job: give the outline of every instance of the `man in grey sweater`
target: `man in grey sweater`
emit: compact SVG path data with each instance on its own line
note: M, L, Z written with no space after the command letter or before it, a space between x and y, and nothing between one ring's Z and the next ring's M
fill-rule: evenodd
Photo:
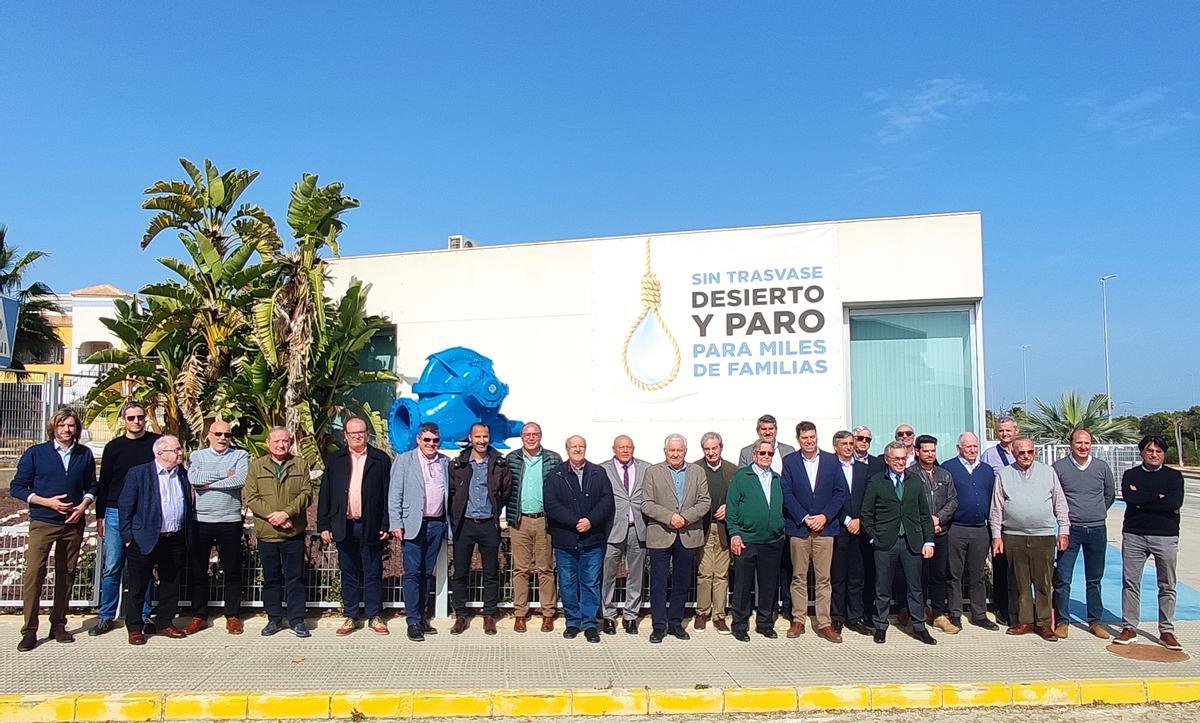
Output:
M1074 429L1070 437L1071 455L1053 463L1067 501L1070 524L1069 542L1065 550L1059 552L1054 581L1054 606L1057 617L1055 633L1058 638L1067 638L1071 582L1077 557L1082 548L1086 585L1086 613L1090 633L1101 640L1112 637L1101 623L1103 608L1101 589L1107 543L1105 523L1108 509L1114 503L1116 484L1112 470L1106 462L1091 457L1092 435L1087 429Z
M1013 442L1014 464L1000 470L996 476L989 516L993 554L1006 553L1016 587L1017 613L1006 633L1013 635L1024 635L1036 631L1045 641L1058 641L1052 625L1052 582L1055 548L1061 551L1067 548L1070 531L1067 503L1058 477L1052 467L1036 461L1033 439L1022 436Z
M229 423L218 420L211 423L207 436L209 447L195 450L189 458L188 479L195 493L196 533L189 550L190 585L193 617L184 630L190 636L208 626L209 557L214 544L218 551L219 562L224 575L224 610L227 633L241 634L244 629L239 617L241 597L243 535L242 488L246 482L249 460L247 451L232 447L232 435Z

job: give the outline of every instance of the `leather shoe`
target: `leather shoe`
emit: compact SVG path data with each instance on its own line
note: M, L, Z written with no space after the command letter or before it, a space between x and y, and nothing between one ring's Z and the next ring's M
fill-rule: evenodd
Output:
M290 626L292 633L299 638L306 638L311 637L311 632L303 622L301 622Z
M918 631L914 631L913 636L916 640L927 645L936 645L938 641L930 635L927 629L922 629Z
M747 632L743 631L732 631L732 638L740 642L750 642L750 638Z
M424 641L424 635L420 625L407 625L407 638L415 642L420 642Z
M207 627L208 623L207 618L193 617L183 629L187 635L194 635Z
M586 639L590 643L600 643L600 635L599 631L595 628L589 628L584 631L584 635Z
M242 621L236 617L230 617L226 619L226 629L228 634L239 635L243 633L244 627Z
M982 618L971 619L971 624L986 630L993 631L998 631L1000 626L985 617Z
M830 626L825 626L817 629L817 635L826 640L833 643L842 643L843 639L841 635Z
M1162 646L1169 650L1176 651L1181 651L1184 649L1174 634L1170 632L1160 632L1159 638Z
M354 632L358 627L358 621L354 618L350 617L346 617L335 631L335 635L340 636L346 636Z
M611 619L605 619L603 623L603 630L604 634L609 635L616 635L616 625L615 620Z
M1136 640L1137 634L1135 630L1131 628L1123 628L1113 642L1117 644L1124 645L1130 644Z
M624 630L627 634L636 635L638 634L638 619L628 619L623 621L623 626Z
M847 629L860 635L867 636L872 635L872 630L865 625L861 620L857 620L847 624L846 629Z
M20 652L27 652L33 650L38 644L37 636L35 632L31 632L24 634L18 644L17 649Z
M786 636L789 638L797 638L805 632L805 623L799 618L793 620L788 629Z
M664 640L666 632L665 629L655 628L652 631L649 637L649 642L656 644L660 643Z
M1054 629L1048 626L1036 628L1036 633L1044 640L1051 642L1057 642L1059 639Z
M173 639L181 639L187 637L187 633L173 625L168 625L159 629L156 634L165 637Z
M1052 631L1056 638L1061 639L1067 639L1069 632L1069 625L1064 622L1060 622Z
M566 639L573 639L577 637L581 631L578 627L568 625L564 631L562 636Z
M672 625L668 627L668 633L679 640L689 640L690 636L686 631L682 625Z
M540 631L544 633L552 632L554 629L554 618L553 614L548 616L543 616Z
M1025 635L1034 632L1034 628L1033 624L1023 623L1017 625L1011 626L1006 630L1006 634L1011 635Z
M128 632L128 641L130 645L139 646L146 644L146 635L141 632Z
M382 635L389 635L390 631L386 622L382 617L377 615L368 620L368 628L374 633Z
M705 615L700 614L696 614L693 619L693 628L696 630L704 630L706 626L707 618Z
M522 633L526 632L527 628L527 623L526 618L522 616L519 616L514 619L514 632L518 633Z
M282 627L278 621L268 620L267 624L262 629L260 633L263 637L269 636L273 636L282 630Z
M730 634L730 629L723 618L715 618L713 621L713 628L720 634Z
M51 636L57 643L71 643L75 642L74 636L64 627L51 628Z
M114 629L115 625L114 621L112 620L101 618L92 628L88 630L88 635L94 637L107 633Z
M438 633L438 630L427 620L423 620L421 624L422 632L426 635L433 635Z
M143 633L148 636L156 634L157 629L157 624L147 617L143 619L142 629Z
M778 634L773 627L765 627L763 628L757 628L756 631L759 635L769 639L778 639Z
M877 644L882 644L886 642L886 636L887 632L886 629L876 629L873 634L873 641Z
M1089 632L1094 636L1100 639L1107 640L1112 637L1108 630L1099 622L1089 624Z
M496 620L494 616L484 615L483 630L486 635L496 635L497 633Z
M461 634L467 630L469 625L466 616L456 616L455 621L450 631L450 635L457 635Z

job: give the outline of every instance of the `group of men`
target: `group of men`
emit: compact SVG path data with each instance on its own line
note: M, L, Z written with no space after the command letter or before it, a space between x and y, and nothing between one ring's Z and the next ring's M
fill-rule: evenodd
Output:
M544 447L538 423L524 424L521 447L504 456L492 446L487 425L472 425L467 445L453 460L442 453L438 425L422 424L413 449L392 459L368 443L366 422L353 417L345 423L346 445L327 457L317 486L304 459L291 454L292 437L284 427L268 431L267 454L253 460L233 446L229 424L216 420L185 471L179 439L146 432L146 409L131 402L121 412L126 434L105 446L98 485L91 451L78 442L82 424L73 410L61 409L50 422L49 441L26 450L13 480L11 492L31 505L29 544L23 589L25 617L19 651L37 646L37 602L54 544L56 581L50 624L54 640L71 642L64 613L88 510L95 503L104 556L99 620L89 635L112 630L120 592L129 643L141 646L149 633L179 639L207 628L209 557L215 545L224 575L226 631L240 634L243 502L251 515L263 570L264 636L285 629L307 638L302 570L308 509L317 494L317 532L338 550L344 617L336 634L353 634L365 616L370 631L389 634L382 612L384 550L390 539L401 540L407 638L418 642L433 633L430 593L439 552L448 538L454 559L449 583L455 636L469 629L467 581L476 552L483 572L483 632L497 633L501 531L508 529L512 553L514 631L528 630L530 577L537 576L541 632L552 632L560 603L567 637L599 642L602 634L638 634L644 568L649 557L651 643L690 638L684 623L685 599L694 580L699 590L693 624L748 641L752 615L758 635L776 639L775 620L785 616L789 639L805 634L811 573L815 591L815 633L834 644L847 629L885 643L894 599L901 601L900 621L921 643L937 644L926 623L950 635L960 632L964 620L991 631L1000 627L987 616L986 561L992 556L994 617L1013 635L1035 633L1050 641L1067 637L1071 578L1079 551L1084 555L1088 630L1100 639L1111 636L1101 623L1100 583L1106 546L1105 518L1117 492L1111 468L1090 455L1091 432L1073 431L1070 456L1049 466L1035 460L1034 445L1008 416L997 421L998 444L982 454L975 434L960 434L955 457L938 463L938 440L901 423L880 456L871 455L872 432L863 426L833 434L833 452L820 451L814 423L796 424L797 450L779 441L777 419L767 414L756 420L756 440L728 462L719 433L702 435L700 460L687 462L687 439L675 433L665 438L661 463L638 460L631 437L617 435L610 458L597 465L587 459L587 441L577 434L565 440L566 460ZM1165 441L1149 435L1139 443L1143 464L1124 473L1123 587L1120 644L1136 640L1141 573L1147 556L1154 555L1159 583L1159 642L1179 650L1171 623L1183 476L1163 464ZM191 572L192 616L182 628L174 625L185 559ZM149 609L149 582L158 568L158 605ZM624 602L616 601L622 562L626 572Z

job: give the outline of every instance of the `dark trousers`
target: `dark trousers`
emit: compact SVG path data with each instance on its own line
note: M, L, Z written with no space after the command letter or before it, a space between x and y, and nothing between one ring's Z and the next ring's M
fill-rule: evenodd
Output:
M143 553L136 542L131 542L126 549L127 554L124 575L123 594L127 602L125 606L125 620L127 632L141 632L143 628L142 614L146 593L154 568L158 568L158 603L154 610L155 623L160 628L172 625L178 609L181 578L187 554L183 531L161 535L149 554Z
M665 629L669 626L682 624L685 604L695 569L695 550L684 547L677 535L674 543L667 549L650 549L650 572L651 584L650 588L652 627L656 629ZM670 599L668 608L668 580L670 589Z
M49 619L52 630L65 627L67 623L66 613L74 580L84 529L84 521L70 525L50 523L38 520L30 520L24 572L22 579L22 595L24 622L20 634L36 633L38 626L38 613L42 590L48 570L50 549L53 544L55 552L54 566L55 572L53 602Z
M843 528L836 537L831 567L831 584L832 590L831 619L836 624L865 620L864 591L866 576L866 559L872 554L868 540L862 534L856 535L849 533Z
M1054 599L1058 622L1065 623L1069 620L1069 610L1071 581L1079 551L1083 552L1086 589L1086 615L1088 623L1097 623L1101 621L1103 610L1101 594L1101 581L1103 576L1107 544L1105 524L1087 527L1075 525L1070 526L1069 539L1067 549L1059 553L1054 577Z
M791 585L793 574L793 569L789 551L781 552L776 598L773 602L774 609L785 617L790 617L792 613L792 606ZM807 612L807 607L804 611L799 611L797 615L804 616ZM786 545L786 538L784 544Z
M423 519L419 532L411 539L405 539L402 544L403 560L402 594L405 607L406 623L410 625L421 625L429 603L429 587L434 578L437 561L446 533L446 522L444 518Z
M783 555L784 540L771 543L748 543L740 555L733 557L733 581L732 630L736 632L748 632L751 609L751 597L757 590L756 619L756 628L760 630L773 627L772 620L779 581L780 560Z
M904 537L900 537L889 550L874 549L876 577L875 630L886 630L890 611L893 579L898 566L902 569L905 581L907 609L915 632L925 630L924 599L921 583L922 556L912 553L908 548Z
M285 615L292 626L303 623L306 603L302 577L304 550L303 536L279 542L259 542L263 579L263 604L270 621L280 623ZM283 605L286 598L286 613Z
M953 525L948 533L949 571L948 600L949 614L956 622L960 620L963 613L964 587L970 603L970 618L977 621L986 619L986 596L985 563L991 544L986 526L973 526Z
M464 517L453 539L453 571L450 582L450 589L454 611L459 617L467 614L468 582L471 560L474 548L478 546L482 564L483 580L483 614L487 616L497 616L499 596L499 564L498 559L500 539L498 520L494 518L475 520Z
M1016 610L1015 587L1012 577L1011 565L1006 554L992 555L992 603L998 617L1009 621Z
M934 557L923 559L922 572L923 591L924 599L929 601L930 607L934 616L947 615L949 611L947 600L949 573L949 552L948 533L935 537Z
M1017 610L1010 609L1010 615L1015 612L1015 616L1010 618L1011 624L1036 624L1039 628L1052 626L1053 592L1053 573L1056 536L1052 535L1027 536L1004 533L1002 537L1006 555L1010 563L1017 601Z
M341 590L345 617L358 619L360 604L364 604L367 618L373 618L382 614L383 596L383 554L386 543L375 536L371 539L367 539L362 521L347 521L343 539L336 543L341 575Z
M204 522L195 523L195 537L188 549L192 613L193 617L209 619L209 557L212 547L217 547L219 563L224 577L224 615L228 618L235 618L239 616L242 592L243 551L243 523L238 521L212 523Z

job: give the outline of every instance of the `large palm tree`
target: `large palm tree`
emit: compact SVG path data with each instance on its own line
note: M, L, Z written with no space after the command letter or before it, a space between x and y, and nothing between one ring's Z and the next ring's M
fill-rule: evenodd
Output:
M24 285L24 278L34 263L49 254L42 251L31 251L21 254L17 247L9 245L6 238L8 227L0 225L0 293L16 298L20 304L12 360L13 368L21 368L37 359L50 358L62 343L49 320L49 314L63 314L63 308L57 303L53 291L46 284L37 281Z
M1073 391L1062 392L1058 405L1046 403L1039 399L1034 400L1037 411L1032 413L1024 412L1019 413L1019 424L1022 431L1041 443L1069 444L1071 432L1078 428L1089 429L1096 443L1122 444L1135 442L1138 434L1136 427L1127 420L1110 418L1107 414L1108 398L1104 393L1094 395L1088 402L1084 403L1081 396Z

